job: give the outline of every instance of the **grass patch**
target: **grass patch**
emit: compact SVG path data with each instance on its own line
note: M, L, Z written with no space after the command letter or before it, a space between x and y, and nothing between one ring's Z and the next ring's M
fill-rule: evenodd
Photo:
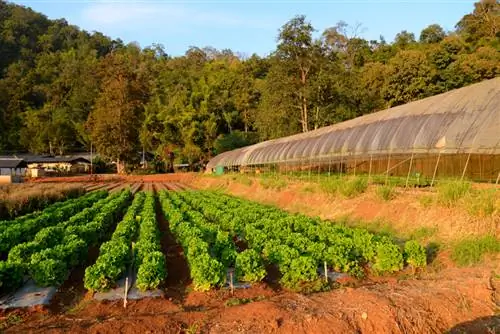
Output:
M458 242L452 246L452 251L451 258L458 266L468 266L480 263L486 254L496 254L500 253L500 240L491 235L481 237L464 239L464 240Z
M471 183L463 181L451 181L449 182L441 183L437 185L438 199L438 203L450 207L456 205L456 203L470 193L471 189Z
M258 297L250 298L232 298L227 300L225 304L228 307L236 306L241 305L247 304L253 302L264 300L267 297L263 296L256 296Z
M394 187L390 185L386 186L386 185L382 186L378 186L376 189L376 193L379 198L385 201L389 201L395 198L397 193Z
M435 235L439 228L435 227L421 227L412 231L409 236L410 239L420 240L424 240L429 238Z
M355 178L348 180L344 182L341 182L339 189L340 193L344 196L348 198L352 198L357 196L365 192L368 186L368 183L366 178L362 177L355 177Z
M251 186L253 184L253 180L249 177L247 175L241 174L236 174L238 175L233 175L232 174L231 179L236 182L247 186Z
M471 215L481 217L489 217L495 215L500 210L497 201L497 189L474 189L468 196L464 198L464 204L467 210Z
M17 314L13 313L10 314L0 321L0 330L4 330L12 326L20 323L23 322L23 318Z
M421 206L425 208L429 208L434 202L434 196L430 195L423 195L418 198L418 199Z
M264 177L260 179L260 185L265 189L274 189L279 191L287 187L288 183L283 179L279 177Z

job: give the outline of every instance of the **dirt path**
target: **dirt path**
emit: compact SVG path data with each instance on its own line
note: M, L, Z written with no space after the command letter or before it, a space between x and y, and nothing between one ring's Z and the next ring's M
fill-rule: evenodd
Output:
M158 198L156 200L156 214L161 234L161 242L162 250L166 257L167 278L164 287L167 298L177 304L182 304L187 294L186 288L191 282L188 265L181 245L176 240L169 228L168 223L163 214Z

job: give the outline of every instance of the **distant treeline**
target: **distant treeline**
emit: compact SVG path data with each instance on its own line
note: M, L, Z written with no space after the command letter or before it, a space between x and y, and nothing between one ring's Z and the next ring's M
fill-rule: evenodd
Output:
M304 16L296 16L280 28L276 49L266 58L255 55L243 60L230 50L192 47L181 57L171 57L160 44L142 49L134 44L125 45L121 40L113 40L97 32L89 33L67 23L64 19L52 20L30 9L0 0L0 151L23 150L38 153L62 154L69 151L88 150L91 142L100 154L111 159L126 162L136 159L138 151L153 152L161 160L168 161L174 153L177 161L193 163L203 161L220 152L264 140L306 131L426 97L497 76L500 72L500 3L495 0L482 1L475 4L472 13L464 16L456 25L456 30L447 32L437 24L428 25L417 37L405 30L397 34L393 43L388 43L383 39L368 41L356 35L359 29L340 22L323 32L319 39L313 38L314 27Z

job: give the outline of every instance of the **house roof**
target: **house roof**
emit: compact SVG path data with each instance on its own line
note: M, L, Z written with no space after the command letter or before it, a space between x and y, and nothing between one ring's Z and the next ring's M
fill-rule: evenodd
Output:
M20 168L25 168L27 165L26 161L22 160L24 159L5 158L0 158L0 168L9 168L13 169Z
M30 164L35 163L89 163L90 165L90 161L82 157L77 157L73 156L67 157L50 157L30 156L32 157L28 157L24 158L25 161Z

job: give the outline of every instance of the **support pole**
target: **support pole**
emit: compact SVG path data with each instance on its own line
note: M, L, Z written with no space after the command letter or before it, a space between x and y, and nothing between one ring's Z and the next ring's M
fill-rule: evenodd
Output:
M409 188L408 187L409 179L411 172L412 166L414 155L414 154L413 152L410 160L410 165L408 171L405 185L405 189Z
M371 178L372 166L372 162L373 154L370 154L369 172L368 177L368 182L371 183Z
M357 158L355 155L354 162L354 178L356 175L357 162Z
M432 188L433 187L436 175L439 163L441 154L441 150L438 155L437 161L434 169L433 176L430 187Z
M463 170L461 178L461 181L463 181L468 165L470 160L471 154L472 151L470 151L467 158L466 163Z
M499 171L495 184L498 185L500 180L500 173Z
M390 166L390 162L391 154L389 153L387 164L386 175L385 181L385 185L389 184L388 183L389 171Z

